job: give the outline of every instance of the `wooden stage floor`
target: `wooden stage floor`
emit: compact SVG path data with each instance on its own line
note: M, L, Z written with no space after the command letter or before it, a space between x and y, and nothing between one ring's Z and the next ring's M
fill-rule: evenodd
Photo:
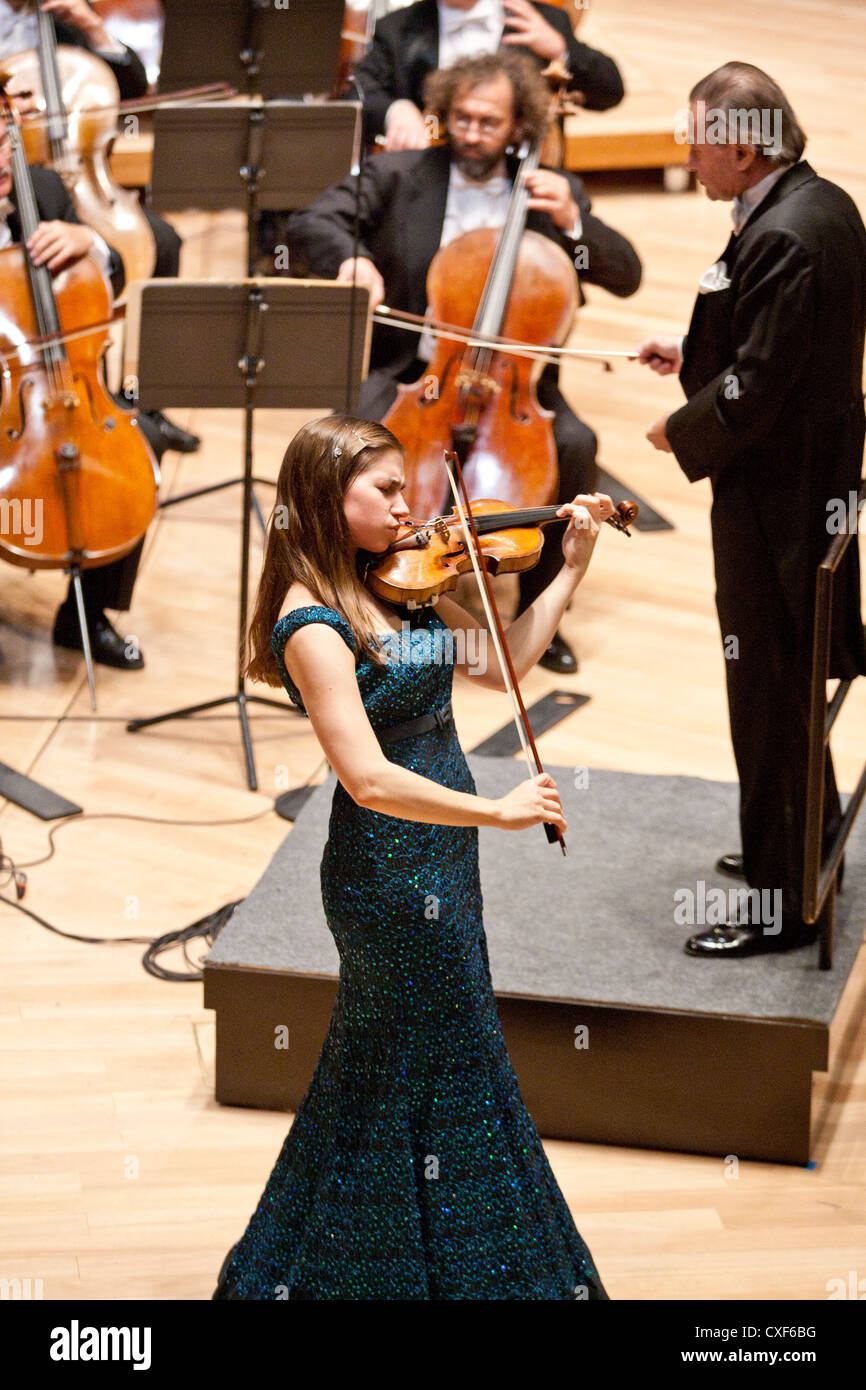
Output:
M0 632L0 758L85 805L87 817L60 829L51 861L32 867L25 904L67 932L99 937L157 937L249 892L288 829L270 808L277 790L325 774L320 751L305 722L266 710L252 714L261 793L246 791L236 717L230 712L128 735L125 720L224 695L233 690L240 492L234 489L162 513L149 530L134 609L119 625L139 640L148 664L140 674L97 669L99 711L91 715L82 660L51 648L49 627L66 581L4 567ZM213 1016L203 1008L201 984L160 983L143 973L140 944L86 945L52 934L3 904L0 1015L5 1123L0 1141L0 1276L42 1278L46 1298L208 1299L223 1255L249 1220L291 1120L288 1115L222 1108L213 1100ZM607 532L563 627L580 654L581 672L569 681L536 667L524 684L527 704L563 683L591 696L590 703L539 740L547 763L733 779L713 590L706 484L689 485L670 456L655 453L643 437L650 424L682 399L678 383L619 360L613 372L573 362L562 372L566 393L600 437L600 462L670 518L676 530L624 539ZM866 954L861 952L835 1031L836 1071L815 1081L816 1167L812 1170L743 1162L734 1181L723 1159L555 1142L545 1145L554 1169L613 1299L824 1299L829 1281L865 1267ZM580 35L620 59L629 92L673 115L698 77L732 56L758 63L782 82L809 136L807 156L820 173L841 182L866 214L866 169L862 144L862 73L866 55L866 10L858 3L728 0L723 16L710 0L596 0ZM645 264L644 284L632 300L620 301L591 288L574 334L574 345L628 349L653 329L684 331L699 276L726 244L730 209L695 193L669 194L651 183L593 186L594 210L632 238ZM169 412L205 440L200 455L165 459L164 495L238 475L242 419L232 412ZM243 273L243 230L238 217L187 214L174 219L185 240L183 274L234 277ZM508 719L506 698L460 683L454 692L458 725L469 748ZM834 741L840 784L850 790L863 757L866 681L850 697ZM286 443L306 414L261 411L256 419L256 472L273 479ZM7 803L0 812L3 850L20 863L48 853L46 825Z

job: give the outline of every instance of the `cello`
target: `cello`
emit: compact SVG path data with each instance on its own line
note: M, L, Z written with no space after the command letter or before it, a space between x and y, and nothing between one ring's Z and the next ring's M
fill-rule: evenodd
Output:
M156 242L136 195L120 187L113 179L108 160L111 143L117 132L120 94L114 74L103 60L86 49L57 45L53 14L42 9L41 0L32 0L38 15L38 48L13 55L3 62L9 96L26 91L32 97L34 119L26 119L22 131L28 162L52 168L63 178L81 220L96 231L119 252L124 264L126 284L150 277L156 262Z
M535 387L543 365L536 359L500 353L488 346L458 347L439 337L428 367L418 381L398 387L398 397L382 421L401 441L406 451L406 500L413 513L424 518L439 514L445 502L448 485L442 466L443 452L451 447L459 455L470 496L495 497L519 507L537 506L553 498L559 480L551 414L539 405ZM427 299L431 318L471 330L472 338L486 340L500 336L533 345L560 344L566 338L577 309L578 293L574 265L562 248L549 238L525 228L528 200L525 176L539 167L543 135L539 135L523 156L514 181L505 222L501 229L481 228L466 233L437 250L427 274Z
M0 92L0 108L12 154L12 175L23 242L0 250L0 438L3 444L3 465L0 469L0 556L15 565L33 569L63 568L71 571L81 618L80 571L119 559L131 551L146 530L155 512L159 474L156 462L132 412L119 406L106 389L104 358L110 343L111 289L95 261L86 255L58 272L55 280L45 265L33 265L26 244L39 226L40 216L21 136L9 98ZM95 699L87 633L82 628L92 703Z

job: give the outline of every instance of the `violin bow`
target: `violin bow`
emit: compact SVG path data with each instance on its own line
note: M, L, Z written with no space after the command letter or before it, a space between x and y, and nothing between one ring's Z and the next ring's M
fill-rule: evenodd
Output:
M479 588L479 592L507 690L511 700L514 718L530 777L544 772L515 673L487 568L483 561L483 553L466 488L460 460L456 450L445 450L444 461L455 503L455 508L463 529L468 551ZM553 823L543 822L549 843L559 842L564 857L567 853L564 835Z

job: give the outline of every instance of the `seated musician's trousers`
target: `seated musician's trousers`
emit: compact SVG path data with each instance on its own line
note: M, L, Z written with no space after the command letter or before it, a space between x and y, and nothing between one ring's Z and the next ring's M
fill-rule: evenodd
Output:
M145 207L144 214L154 236L156 247L156 261L153 273L153 278L173 278L178 276L182 243L180 237L172 225Z
M571 501L580 492L594 492L597 484L597 438L593 431L576 415L559 389L556 364L547 364L536 385L539 405L554 412L553 430L557 451L559 474L558 502ZM567 523L567 519L546 525L543 533L545 538L539 563L533 568L520 574L517 614L525 610L557 574L563 563L562 539ZM365 418L381 420L396 398L398 381L415 381L429 365L417 358L410 368L396 377L385 370L373 371L361 385L358 413Z
M129 554L119 560L94 568L81 570L82 595L87 615L93 617L106 608L118 611L126 611L130 608L144 541L143 536ZM62 607L73 613L75 609L74 589L70 578L67 594Z

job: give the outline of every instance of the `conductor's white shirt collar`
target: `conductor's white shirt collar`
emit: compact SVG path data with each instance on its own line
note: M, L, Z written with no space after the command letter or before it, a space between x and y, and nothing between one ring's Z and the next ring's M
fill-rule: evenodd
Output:
M735 232L738 236L748 219L758 206L769 193L774 185L790 166L790 163L772 170L768 175L757 183L746 189L742 195L734 198L731 214Z

